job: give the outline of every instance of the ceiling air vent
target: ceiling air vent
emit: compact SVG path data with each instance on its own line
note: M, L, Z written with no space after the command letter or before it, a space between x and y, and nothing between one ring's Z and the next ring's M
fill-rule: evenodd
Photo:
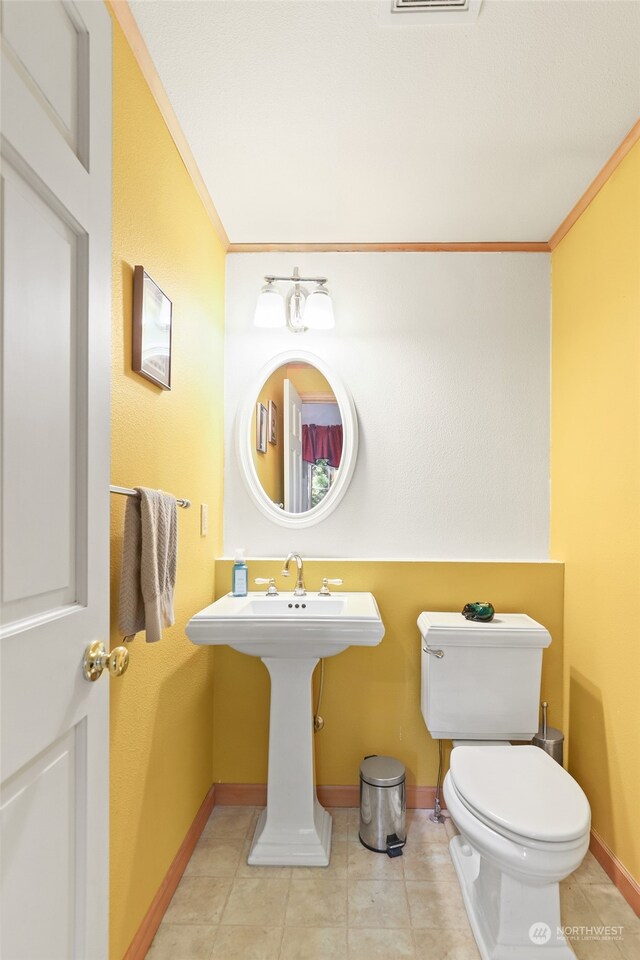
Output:
M449 10L453 8L465 10L469 8L469 0L393 0L392 7L395 12L399 12L407 10L429 9L430 10Z
M429 24L468 24L477 18L482 0L386 0L383 4L383 17L387 23L400 24L416 23Z

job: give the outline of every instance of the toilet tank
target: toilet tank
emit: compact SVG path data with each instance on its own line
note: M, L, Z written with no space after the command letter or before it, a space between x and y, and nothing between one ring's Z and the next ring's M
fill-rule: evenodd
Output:
M421 636L421 709L427 728L435 739L494 740L531 740L538 729L542 652L551 642L550 634L544 627L525 614L497 614L491 623L485 623L466 620L461 613L428 611L420 614L418 624ZM438 657L433 651L442 651Z

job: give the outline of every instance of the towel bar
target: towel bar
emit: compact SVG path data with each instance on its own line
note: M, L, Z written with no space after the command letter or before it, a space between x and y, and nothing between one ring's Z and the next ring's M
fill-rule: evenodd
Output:
M139 496L139 492L134 489L111 485L110 488L110 492L127 496ZM177 505L185 509L191 508L191 500L180 498L176 498Z

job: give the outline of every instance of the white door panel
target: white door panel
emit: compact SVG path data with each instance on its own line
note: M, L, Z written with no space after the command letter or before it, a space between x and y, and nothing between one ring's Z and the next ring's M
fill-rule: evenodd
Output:
M93 639L108 640L109 402L111 271L111 23L103 3L20 2L2 2L2 404L2 542L0 658L1 688L2 933L0 955L6 960L104 960L107 955L108 877L108 678L89 684L80 672L84 650Z
M83 720L3 785L2 825L5 886L3 893L3 908L7 916L21 915L24 903L38 904L38 917L29 937L16 924L11 924L3 938L3 959L8 960L31 960L35 957L65 960L74 955L74 942L77 919L83 916L86 888L83 880L81 863L76 863L83 844L83 817L82 784L86 776L86 728ZM56 864L56 886L48 890L52 862Z
M9 361L3 370L4 458L12 466L4 478L3 594L5 623L77 600L75 579L77 491L75 466L77 402L76 348L80 330L86 331L86 299L79 318L77 288L79 239L56 213L5 163L3 169L5 264L4 301L4 350Z
M86 152L88 113L88 98L82 94L89 88L89 35L78 13L70 3L63 3L58 0L30 0L29 7L23 2L10 0L3 5L3 35L6 55L10 58L36 100L40 102L75 153L80 157ZM33 30L34 17L38 19L39 29Z

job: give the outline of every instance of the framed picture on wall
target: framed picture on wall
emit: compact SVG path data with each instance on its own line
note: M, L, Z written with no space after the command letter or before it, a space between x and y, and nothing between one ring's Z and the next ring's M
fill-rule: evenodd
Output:
M146 272L142 266L134 266L132 362L132 369L161 388L171 390L172 304L160 288Z
M258 402L256 406L256 450L261 453L266 453L267 449L268 417L268 413L267 409L262 403Z
M269 425L268 438L270 444L277 444L277 420L278 412L277 405L270 399L268 407L268 421Z

